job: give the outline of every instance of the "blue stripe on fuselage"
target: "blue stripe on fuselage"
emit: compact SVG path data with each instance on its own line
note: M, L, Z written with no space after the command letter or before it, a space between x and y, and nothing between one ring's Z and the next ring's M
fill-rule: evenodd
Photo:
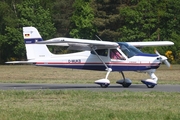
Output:
M106 67L102 64L96 65L52 65L48 64L50 65L36 65L39 66L54 67L60 68L64 68L79 69L90 70L105 71ZM113 71L139 71L143 70L156 69L160 66L160 64L156 66L137 66L139 65L135 66L110 66L108 65L109 68L112 68Z
M33 38L27 39L28 38L24 39L25 44L32 44L40 41L44 41L43 40L42 38Z

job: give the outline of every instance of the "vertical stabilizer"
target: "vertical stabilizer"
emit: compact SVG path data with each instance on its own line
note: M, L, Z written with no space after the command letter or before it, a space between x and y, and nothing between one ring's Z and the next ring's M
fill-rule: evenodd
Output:
M26 53L27 57L28 60L43 59L51 57L52 53L50 53L50 52L46 45L40 44L34 44L39 41L43 41L43 40L37 29L34 27L23 27L23 35L26 49Z

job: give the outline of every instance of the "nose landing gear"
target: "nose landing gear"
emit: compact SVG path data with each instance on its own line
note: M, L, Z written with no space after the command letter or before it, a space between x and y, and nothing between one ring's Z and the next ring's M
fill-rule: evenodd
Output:
M150 75L151 79L141 80L141 82L147 86L149 88L154 88L157 84L158 79L155 74L154 75L155 70L149 70L151 71L146 72Z

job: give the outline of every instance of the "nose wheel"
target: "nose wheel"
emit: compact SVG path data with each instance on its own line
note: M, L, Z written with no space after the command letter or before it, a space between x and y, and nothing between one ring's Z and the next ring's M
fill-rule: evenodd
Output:
M146 79L148 80L142 80L140 81L148 87L146 88L154 88L157 84L154 80L150 79Z
M156 86L154 85L146 85L148 89L149 88L154 88Z
M158 79L155 74L154 75L155 70L152 70L148 71L149 76L150 74L151 79L142 80L140 81L148 87L146 88L153 88L157 85L157 81Z

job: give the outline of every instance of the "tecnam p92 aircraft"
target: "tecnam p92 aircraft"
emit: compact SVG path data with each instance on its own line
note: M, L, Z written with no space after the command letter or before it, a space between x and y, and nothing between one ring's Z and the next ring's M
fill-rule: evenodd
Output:
M158 79L154 73L163 61L169 68L171 66L167 60L167 57L160 55L156 50L156 54L149 54L141 52L141 51L135 47L154 46L163 46L174 45L174 43L170 41L166 41L144 42L114 42L102 41L92 40L80 39L60 37L44 41L38 31L35 27L23 27L23 34L26 50L27 57L28 61L11 61L5 63L32 63L38 66L56 67L63 68L81 69L90 70L107 71L105 78L97 80L94 82L104 88L108 87L110 85L110 81L108 79L108 75L112 72L121 72L123 79L116 82L116 83L120 84L124 87L129 87L132 83L130 79L125 78L123 71L128 71L145 72L150 75L150 79L146 79L141 81L149 88L153 88L157 83ZM65 54L52 54L47 47L47 45L66 46L71 50L79 50L80 52Z

